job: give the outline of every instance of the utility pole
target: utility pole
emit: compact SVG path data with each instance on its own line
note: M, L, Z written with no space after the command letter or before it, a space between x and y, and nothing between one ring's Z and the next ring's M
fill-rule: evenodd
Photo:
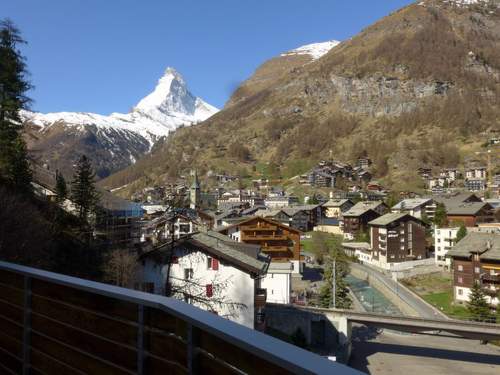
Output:
M336 306L336 258L334 258L333 261L333 269L332 274L333 272L332 283L332 295L333 307L335 310Z

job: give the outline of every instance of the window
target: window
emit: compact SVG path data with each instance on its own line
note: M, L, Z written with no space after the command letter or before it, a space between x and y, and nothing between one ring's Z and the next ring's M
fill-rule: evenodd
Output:
M207 257L207 269L212 269L212 259L211 257Z
M212 269L214 270L218 270L219 268L219 263L218 259L212 258Z
M463 282L463 278L462 277L458 277L457 279L458 283L462 284Z
M189 280L187 279L192 279L193 277L193 269L191 268L185 268L184 271L184 279Z
M437 242L440 243L441 241L440 237L439 239L438 237Z
M458 271L463 271L463 265L458 265Z
M474 270L475 273L479 274L480 272L480 267L475 267Z
M208 297L212 297L213 295L213 285L211 284L207 284L206 287L206 296Z
M463 294L463 289L459 289L457 290L458 294L458 295L462 296Z

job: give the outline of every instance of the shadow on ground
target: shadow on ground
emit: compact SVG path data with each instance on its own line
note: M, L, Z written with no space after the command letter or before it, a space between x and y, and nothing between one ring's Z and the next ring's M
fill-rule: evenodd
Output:
M445 360L457 361L490 365L500 365L500 355L469 352L464 350L459 350L441 349L429 347L402 345L376 342L372 341L381 332L373 332L371 328L359 327L360 329L353 332L353 345L350 365L357 369L369 374L368 360L371 355L378 353L384 353L414 357L418 357L424 360L427 358L433 358ZM464 341L464 349L466 349L467 341Z

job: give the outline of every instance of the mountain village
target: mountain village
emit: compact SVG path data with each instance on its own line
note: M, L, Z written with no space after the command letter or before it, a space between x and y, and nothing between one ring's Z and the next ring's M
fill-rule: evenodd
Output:
M401 371L411 373L496 373L500 366L500 133L498 118L500 56L494 46L500 46L500 3L496 0L426 0L407 5L342 43L334 40L306 45L270 58L236 89L221 110L192 94L180 72L168 66L152 91L126 113L38 112L29 109L24 58L15 45L23 42L19 31L9 19L0 23L0 78L0 288L0 373L233 374L383 374ZM405 60L427 53L431 39L444 54L414 66ZM445 65L432 78L426 69L437 61ZM461 53L474 47L478 36L487 35L474 52Z

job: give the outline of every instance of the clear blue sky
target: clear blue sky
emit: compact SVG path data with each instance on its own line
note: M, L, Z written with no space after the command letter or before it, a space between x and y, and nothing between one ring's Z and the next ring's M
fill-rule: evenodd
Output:
M34 110L45 112L64 111L86 111L107 114L113 112L126 112L151 90L167 66L173 66L184 76L192 93L221 108L239 82L249 77L259 64L284 51L306 44L334 39L345 40L392 11L412 2L411 0L162 0L1 0L0 18L9 17L18 25L29 44L23 48L35 88L31 93Z

